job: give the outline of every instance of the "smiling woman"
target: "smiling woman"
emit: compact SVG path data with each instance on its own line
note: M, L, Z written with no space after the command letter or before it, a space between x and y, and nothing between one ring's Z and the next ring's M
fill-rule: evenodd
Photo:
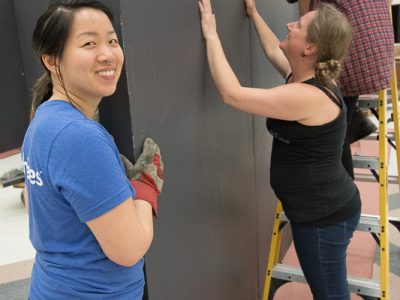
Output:
M130 166L129 178L137 178L128 180L117 147L106 129L92 119L102 98L113 94L116 90L124 59L117 35L112 24L112 13L100 2L88 0L53 0L47 10L38 20L33 35L33 46L46 72L34 86L31 121L23 142L22 153L26 175L33 172L35 181L26 176L27 201L29 205L30 239L37 253L32 272L29 299L142 299L144 283L143 258L151 243L153 235L152 208L157 209L157 196L161 191L163 166L158 146L150 138L145 141L143 153L146 159L140 159L140 168Z
M91 8L85 8L77 11L74 15L62 55L62 59L57 57L51 53L43 53L41 56L42 61L50 75L53 86L53 92L49 100L63 100L68 101L79 109L88 117L92 118L102 97L109 96L115 92L117 83L119 78L124 60L122 50L110 19L104 11Z

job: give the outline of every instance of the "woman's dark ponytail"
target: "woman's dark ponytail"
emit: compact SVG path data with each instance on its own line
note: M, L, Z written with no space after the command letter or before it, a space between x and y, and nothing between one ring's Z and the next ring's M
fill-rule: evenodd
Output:
M52 94L52 89L53 87L51 79L48 73L46 71L35 83L35 84L32 89L32 102L30 115L30 119L32 120L39 105L41 104L50 98Z

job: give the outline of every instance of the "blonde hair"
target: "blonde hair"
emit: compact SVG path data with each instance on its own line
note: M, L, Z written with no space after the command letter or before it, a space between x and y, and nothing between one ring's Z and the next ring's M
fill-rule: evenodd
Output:
M319 54L315 70L317 81L324 85L329 86L332 84L332 80L337 78L340 72L341 66L340 62L343 60L347 53L348 47L351 41L352 35L352 29L346 17L333 6L332 5L323 3L318 6L316 16L310 24L308 28L308 40L317 44Z

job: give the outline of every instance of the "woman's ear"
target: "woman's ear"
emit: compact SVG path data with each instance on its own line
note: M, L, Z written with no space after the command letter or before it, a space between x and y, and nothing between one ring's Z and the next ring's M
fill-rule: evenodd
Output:
M318 52L318 47L316 43L309 43L306 47L306 48L303 53L303 56L307 56L315 54Z
M55 57L50 55L44 54L41 58L43 63L46 67L51 73L56 73L56 61Z

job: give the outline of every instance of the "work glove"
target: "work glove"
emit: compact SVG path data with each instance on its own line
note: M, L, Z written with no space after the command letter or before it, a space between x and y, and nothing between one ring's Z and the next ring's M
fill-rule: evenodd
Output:
M163 171L164 165L162 161L159 147L151 138L147 138L144 143L142 152L135 163L133 164L124 156L121 154L121 158L124 165L126 175L136 192L136 197L134 198L144 200L150 203L153 209L153 213L157 218L158 212L157 199L162 190L163 184Z

